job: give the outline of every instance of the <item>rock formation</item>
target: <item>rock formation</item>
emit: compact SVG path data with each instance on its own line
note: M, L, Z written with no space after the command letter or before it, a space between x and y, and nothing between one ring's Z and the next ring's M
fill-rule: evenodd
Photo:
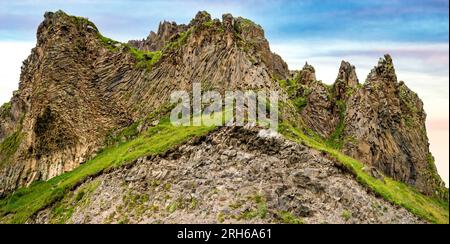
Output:
M316 151L284 139L280 135L267 136L263 129L232 127L219 129L205 137L194 140L162 156L138 159L133 166L117 170L85 183L76 192L62 200L62 204L71 204L80 196L71 216L66 223L247 223L312 223L316 224L331 223L423 223L410 213L370 194L350 175L345 173L339 166ZM38 213L29 223L57 223L63 220L65 216L50 208Z
M199 12L189 24L183 25L165 21L144 40L119 43L101 35L96 26L87 19L68 15L59 11L54 13L47 13L37 32L37 44L23 64L19 88L10 102L0 107L0 197L4 197L18 188L27 186L36 181L47 180L76 168L93 157L106 145L111 134L136 123L145 123L149 116L167 107L171 92L178 90L191 90L193 82L201 82L205 89L225 90L279 90L283 105L281 118L287 118L299 125L305 134L329 147L340 150L366 164L376 174L388 176L413 186L426 195L443 199L449 196L437 172L429 148L425 125L426 116L422 101L402 82L398 82L391 57L387 54L372 71L363 85L359 83L354 66L343 60L335 83L330 86L316 79L314 66L307 64L299 71L290 71L280 56L271 52L262 27L246 19L224 13L222 20L214 19L206 12ZM388 219L395 215L396 222L417 222L404 212L393 212L393 207L362 190L350 176L340 174L332 161L304 146L295 145L280 139L258 146L255 131L238 129L230 131L224 130L208 137L213 142L217 137L221 142L212 146L187 145L179 149L183 160L172 155L151 159L143 159L130 171L122 170L103 176L102 191L92 197L92 204L87 208L96 209L105 201L110 201L104 195L122 179L145 177L149 174L168 168L173 168L173 175L165 175L161 180L181 179L184 167L200 167L200 173L188 171L189 175L205 181L184 179L175 186L179 193L170 191L171 198L188 197L221 206L203 218L213 221L215 214L232 215L225 206L232 203L222 201L219 196L212 198L201 187L190 195L185 191L190 184L212 184L226 195L236 193L231 187L249 185L241 191L246 194L272 189L264 194L270 209L295 212L308 222L339 221L338 213L344 211L344 205L320 205L321 201L335 201L342 198L352 209L353 222L393 222ZM104 222L109 216L116 223L122 215L109 212L107 217L93 212L79 212L70 220L74 222ZM369 204L381 204L388 209L387 215L379 214L368 208ZM128 183L129 190L142 194L142 182ZM46 222L53 217L43 210L33 221ZM213 183L209 170L226 180L224 185ZM194 215L178 216L178 221L187 222L200 213L194 211ZM176 222L165 215L150 220L156 222ZM251 188L258 178L267 187ZM249 161L249 165L232 161L228 154L233 154L236 160ZM273 172L267 172L267 167L273 167L276 160L284 164L276 166ZM113 197L121 198L126 188L120 188ZM139 222L148 220L128 216L131 222ZM219 172L219 162L226 164L226 170ZM213 161L207 160L206 151L210 151ZM289 179L290 185L286 187L281 179ZM159 199L159 193L145 192ZM233 147L233 151L224 152L226 146ZM154 202L160 207L169 202ZM307 219L312 211L318 215ZM293 166L293 160L299 160L299 165ZM275 212L271 212L274 222L277 218Z
M327 145L343 150L347 154L379 170L384 174L398 180L414 186L423 193L444 199L448 198L448 193L442 180L437 173L429 147L425 124L426 114L423 108L423 104L419 97L406 86L404 82L398 82L392 58L387 54L371 72L364 84L360 84L355 71L355 67L347 62L343 61L339 70L337 80L331 87L316 80L314 68L310 65L306 64L302 70L294 73L289 89L297 90L290 96L294 101L300 103L300 118L306 124L307 132L312 136L316 135L324 140Z
M415 186L421 191L429 195L437 195L445 198L444 184L437 174L433 158L429 150L429 146L425 124L426 114L423 108L423 104L416 94L407 87L404 82L398 82L396 76L392 58L387 54L370 73L365 84L350 98L347 107L344 136L351 138L345 146L345 151L350 155L360 160L379 169L385 174L399 180Z
M2 165L0 173L0 193L8 192L37 180L45 180L71 170L84 162L102 146L105 138L112 129L125 126L144 117L169 101L171 90L191 90L193 82L202 82L209 87L222 91L233 89L279 89L276 84L270 81L272 76L286 76L288 72L286 64L276 55L271 52L267 41L261 28L249 21L240 18L236 22L231 15L224 15L223 22L212 20L208 13L201 12L186 26L166 22L162 24L157 36L151 34L147 42L133 44L145 50L152 50L165 43L162 54L142 51L101 36L95 25L86 19L70 16L61 11L54 13L46 13L45 19L39 27L37 35L37 45L23 65L19 91L14 96L11 111L5 111L5 122L0 123L0 141L19 135L21 140Z

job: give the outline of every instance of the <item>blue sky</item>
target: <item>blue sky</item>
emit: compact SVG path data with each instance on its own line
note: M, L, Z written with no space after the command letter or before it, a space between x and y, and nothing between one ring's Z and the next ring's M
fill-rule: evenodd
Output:
M149 1L137 0L133 1L101 0L92 1L84 0L75 1L71 0L60 1L44 0L19 0L15 1L1 0L0 7L0 40L33 40L36 27L40 22L45 11L62 9L74 15L87 16L97 24L103 32L123 41L128 39L144 37L151 29L156 29L158 22L163 19L172 20L182 23L188 23L198 10L207 10L212 13L214 17L220 17L222 13L228 12L250 18L263 26L266 30L269 38L273 40L291 38L321 38L364 40L373 40L419 42L448 42L448 10L449 4L447 0L381 0L369 1L347 0L338 1L328 0L315 1L309 0L300 1L284 0L249 0L245 1L191 0Z
M187 24L199 10L207 10L215 18L220 18L223 13L231 13L236 16L242 16L253 20L264 28L272 50L281 55L289 65L290 69L300 69L307 60L316 67L317 77L327 83L332 83L336 77L341 60L347 60L356 66L359 79L363 82L370 70L385 53L390 53L393 57L399 79L403 81L423 98L428 116L427 124L432 151L436 157L439 170L448 184L449 160L449 20L449 0L298 0L249 0L245 1L193 0L146 1L140 0L128 1L112 0L0 0L0 104L9 100L13 90L17 89L22 61L29 55L31 49L35 44L35 35L37 27L42 20L45 12L61 9L70 14L87 17L95 23L104 35L120 41L145 38L151 30L156 30L160 21L169 20Z

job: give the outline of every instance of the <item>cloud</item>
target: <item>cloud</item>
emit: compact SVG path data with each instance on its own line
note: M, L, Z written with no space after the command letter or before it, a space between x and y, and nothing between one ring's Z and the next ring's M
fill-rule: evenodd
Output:
M31 52L31 49L35 46L35 42L6 42L0 41L0 53L2 54L0 60L0 104L9 101L12 96L12 92L18 89L18 87L20 76L20 72L22 63L28 56Z
M430 149L434 156L436 161L436 165L439 173L445 182L447 187L449 186L449 152L448 148L449 142L449 119L427 119L427 132L430 142Z
M113 1L100 0L92 1L25 0L21 1L0 1L0 39L34 40L34 31L40 22L45 11L53 11L61 9L75 15L89 17L98 25L103 32L120 41L145 37L151 30L155 30L160 20L171 20L186 24L200 10L207 10L215 17L220 17L222 13L229 12L237 16L243 16L251 19L264 27L271 39L284 38L314 37L323 38L351 38L355 40L440 41L448 41L448 1L421 1L417 0L395 1L361 1L351 0L335 1L325 0L317 5L317 1L307 0L300 1L278 0L254 0L244 1L230 0L226 1L214 0L128 1L111 0Z

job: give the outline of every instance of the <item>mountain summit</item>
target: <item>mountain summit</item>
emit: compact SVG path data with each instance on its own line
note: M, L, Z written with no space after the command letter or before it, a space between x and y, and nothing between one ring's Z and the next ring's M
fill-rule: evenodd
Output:
M448 222L448 192L438 174L430 151L425 125L426 115L420 98L397 78L392 58L386 54L371 72L364 83L360 83L353 65L343 60L334 85L327 85L316 79L315 68L307 63L301 70L290 70L281 57L271 51L262 27L245 18L224 14L221 19L212 19L209 13L200 11L188 25L165 21L145 39L121 43L103 36L92 21L58 12L47 12L37 31L37 44L23 64L19 87L10 102L0 107L0 222L63 222L86 223L123 222L208 223L221 222L260 223L286 222L291 223L350 222L361 223L424 222ZM205 90L227 91L236 90L276 91L280 93L280 129L277 135L266 133L263 127L247 128L174 127L166 119L171 110L170 93L181 90L191 91L194 82L200 82Z

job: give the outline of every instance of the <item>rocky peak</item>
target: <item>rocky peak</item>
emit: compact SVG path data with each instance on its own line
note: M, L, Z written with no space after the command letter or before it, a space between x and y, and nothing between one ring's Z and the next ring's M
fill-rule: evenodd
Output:
M328 138L332 134L336 127L340 117L336 114L336 112L334 101L331 99L329 86L316 79L315 68L306 62L302 70L298 71L294 74L294 82L296 90L294 99L293 99L296 106L300 111L302 120L312 132L324 138Z
M385 81L397 83L397 78L392 58L389 54L385 54L384 58L380 58L378 64L370 73L367 80L368 82L375 81Z
M339 71L338 76L334 85L334 89L335 97L338 100L346 100L350 94L349 93L353 91L359 85L359 81L355 70L355 66L351 65L349 62L343 61L342 60L341 65Z
M212 20L211 16L208 12L204 11L199 11L196 15L194 19L192 19L189 25L192 26L198 26L203 25L203 24L211 21Z
M222 15L222 22L225 29L226 30L230 32L231 30L232 32L235 24L235 20L233 16L231 14L227 13Z
M442 181L436 171L429 148L425 124L426 115L423 109L423 104L416 94L409 89L403 82L398 83L393 62L390 55L386 55L379 60L377 66L371 71L364 86L352 95L347 104L347 109L344 135L355 140L348 141L345 146L346 153L362 161L379 169L385 174L397 180L413 185L420 191L425 194L442 198L446 195Z
M311 65L306 62L304 66L300 72L298 74L298 78L297 78L300 84L305 84L303 85L310 84L311 82L315 82L316 80L315 68Z
M37 33L37 41L39 45L49 39L59 38L63 38L67 37L69 33L75 33L80 36L85 36L91 34L98 34L98 30L95 24L85 18L73 16L71 16L60 10L56 12L47 12L44 14L44 18L43 22L39 25Z
M140 41L138 40L132 40L127 43L135 47L140 50L147 51L156 51L161 50L164 46L173 36L182 32L186 31L188 27L185 25L179 25L175 22L164 21L160 22L157 33L151 31L149 35L146 39Z
M263 29L258 25L247 19L240 17L236 18L229 14L224 14L221 21L217 19L212 19L210 14L205 11L200 11L188 25L178 25L173 22L163 22L160 27L157 33L151 33L145 40L139 41L130 41L129 44L141 50L148 51L154 51L161 50L165 47L176 47L176 49L164 50L168 53L175 51L176 54L180 48L188 47L184 50L189 52L195 50L199 51L201 47L215 46L220 47L224 44L223 48L230 49L234 49L238 48L240 52L244 52L254 65L264 64L271 71L271 76L283 79L287 78L289 74L288 66L279 56L271 52L268 41L266 40Z
M111 129L127 125L130 120L120 101L114 99L110 88L116 78L102 78L116 71L110 67L112 61L116 67L126 68L131 55L123 55L122 51L113 52L115 42L101 36L94 24L85 18L70 16L60 10L54 13L47 12L37 31L37 44L23 64L20 79L19 88L11 102L11 114L9 122L0 120L0 140L14 141L14 147L8 157L0 167L0 196L18 187L27 185L37 180L45 180L76 168L102 146L106 135Z

